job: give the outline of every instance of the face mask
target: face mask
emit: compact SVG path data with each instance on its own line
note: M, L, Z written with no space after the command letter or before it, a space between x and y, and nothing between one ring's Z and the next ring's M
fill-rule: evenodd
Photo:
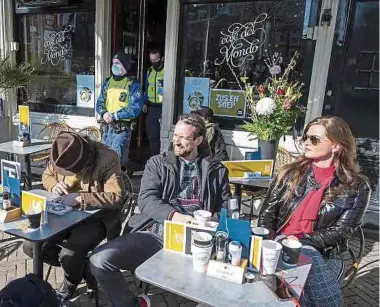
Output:
M159 67L162 65L162 61L160 60L161 61L154 62L152 63L152 67L155 69L161 68Z
M113 75L117 76L121 76L125 75L126 71L124 67L120 64L113 64L111 69L113 74Z

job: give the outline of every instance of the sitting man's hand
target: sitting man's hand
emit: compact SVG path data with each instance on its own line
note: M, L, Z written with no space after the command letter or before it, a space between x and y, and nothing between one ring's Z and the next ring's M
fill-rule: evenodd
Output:
M193 217L189 215L182 214L178 212L175 212L173 215L171 220L174 222L183 223L187 223L194 220L194 217Z
M111 113L110 112L106 112L105 114L104 112L103 119L104 121L109 124L110 123L113 121L113 118Z
M53 194L64 195L70 194L68 192L68 185L66 183L62 182L58 182L52 189Z
M145 113L147 113L148 109L148 107L145 103L142 108L142 112Z
M56 199L55 202L63 204L69 206L74 207L80 205L81 198L78 193L71 193L67 195L64 195Z

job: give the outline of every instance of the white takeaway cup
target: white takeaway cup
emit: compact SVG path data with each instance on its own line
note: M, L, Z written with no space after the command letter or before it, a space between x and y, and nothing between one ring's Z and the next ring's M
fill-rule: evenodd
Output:
M193 214L194 218L201 226L205 226L206 223L211 220L212 214L212 213L206 210L195 210Z
M192 236L191 249L193 261L193 267L194 271L202 273L206 272L209 261L210 260L213 247L213 239L212 235L206 232L195 232Z
M282 249L282 245L279 243L275 241L269 240L263 240L262 243L262 275L270 275L275 273L281 253Z

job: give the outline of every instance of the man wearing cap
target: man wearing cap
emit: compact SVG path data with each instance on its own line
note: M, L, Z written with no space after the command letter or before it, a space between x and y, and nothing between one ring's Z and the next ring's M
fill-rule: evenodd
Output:
M64 281L57 293L62 300L71 298L83 276L89 284L91 275L86 264L87 255L104 239L113 239L119 235L121 228L119 217L119 211L122 205L124 191L122 182L120 162L117 153L104 145L81 136L72 132L61 132L52 144L50 161L42 177L43 186L48 191L61 196L55 201L84 210L102 209L91 217L43 245L43 257L45 262L55 266L62 266L65 276ZM32 243L24 240L23 249L28 256L33 257Z
M101 92L96 104L96 111L105 124L103 131L103 143L117 152L120 158L122 166L126 166L128 159L128 151L131 134L137 118L141 112L143 103L143 99L141 93L141 88L139 82L133 77L129 73L131 69L131 60L130 56L124 53L117 53L112 60L112 76L106 79L102 85Z

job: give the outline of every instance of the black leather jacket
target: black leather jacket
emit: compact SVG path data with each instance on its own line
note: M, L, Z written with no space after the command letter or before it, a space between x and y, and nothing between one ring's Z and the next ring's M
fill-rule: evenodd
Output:
M318 214L317 219L314 223L312 233L307 234L300 240L303 244L313 246L318 249L321 253L326 255L329 250L336 248L344 249L347 243L347 240L362 223L363 216L367 208L371 190L367 182L363 181L355 187L348 191L343 195L334 200L327 201L326 198L329 192L329 188L333 187L339 184L339 180L336 176L330 185L325 191L323 199ZM276 179L272 184L267 194L266 198L260 211L258 226L265 227L278 235L286 224L297 207L308 193L312 187L317 187L319 186L314 177L311 169L301 180L294 193L295 194L293 198L285 202L285 193L289 187L284 183L291 179L292 174L285 176L280 183L276 186Z

